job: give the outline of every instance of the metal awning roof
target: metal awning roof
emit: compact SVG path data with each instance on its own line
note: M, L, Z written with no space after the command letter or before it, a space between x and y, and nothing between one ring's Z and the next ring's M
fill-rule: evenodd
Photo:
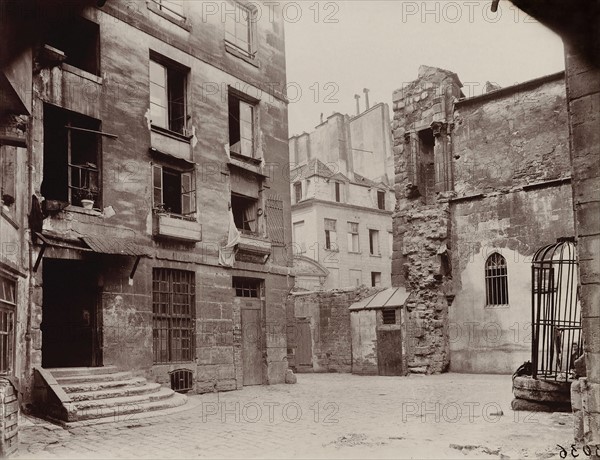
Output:
M349 307L350 311L366 310L373 309L393 308L402 307L411 293L403 287L393 287L382 290L378 293L354 303Z
M85 236L80 239L93 251L97 253L114 255L135 256L141 256L150 257L151 255L148 249L129 240L120 238L114 238L102 236Z

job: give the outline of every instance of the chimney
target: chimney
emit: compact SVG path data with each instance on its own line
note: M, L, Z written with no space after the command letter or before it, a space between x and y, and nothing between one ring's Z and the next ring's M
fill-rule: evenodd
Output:
M360 106L359 102L360 98L360 95L356 94L355 93L354 97L356 100L356 109L357 113L355 114L359 115L360 113Z
M368 110L370 108L369 99L369 89L365 88L364 87L363 92L365 95L366 110Z

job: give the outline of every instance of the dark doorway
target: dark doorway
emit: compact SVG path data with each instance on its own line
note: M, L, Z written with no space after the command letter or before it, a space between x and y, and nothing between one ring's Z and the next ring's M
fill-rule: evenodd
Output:
M403 375L402 354L402 337L400 328L394 329L389 329L377 328L377 348L378 370L378 374L384 376L394 376Z
M298 372L312 372L313 368L312 363L312 336L310 326L310 319L306 318L296 318L296 331L295 329L297 346L296 353L296 364Z
M97 274L91 262L75 260L45 259L43 265L42 350L42 366L46 368L63 367L79 367L98 366L102 365L97 330L97 311L98 291Z

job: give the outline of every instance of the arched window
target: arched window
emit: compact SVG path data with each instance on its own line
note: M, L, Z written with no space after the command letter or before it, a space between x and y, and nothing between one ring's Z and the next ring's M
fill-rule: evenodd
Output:
M508 289L507 266L505 258L500 253L494 253L488 257L485 266L486 300L486 306L503 305L507 305L509 301L508 298Z

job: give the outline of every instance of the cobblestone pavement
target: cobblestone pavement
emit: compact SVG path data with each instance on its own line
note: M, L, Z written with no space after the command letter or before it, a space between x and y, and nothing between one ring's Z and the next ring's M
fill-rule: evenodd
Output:
M34 419L34 425L21 427L19 458L345 458L561 458L558 445L571 446L572 432L572 415L514 412L510 409L511 391L511 376L450 374L431 376L387 377L363 377L346 374L299 374L297 384L247 387L240 391L190 396L190 408L175 414L138 420L128 415L112 423L65 429Z

